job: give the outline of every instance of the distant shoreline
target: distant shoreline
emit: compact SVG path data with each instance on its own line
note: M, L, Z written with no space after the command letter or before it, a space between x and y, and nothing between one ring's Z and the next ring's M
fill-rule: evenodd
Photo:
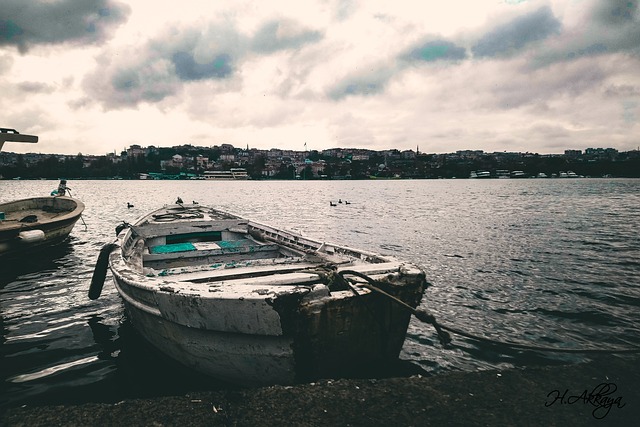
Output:
M433 178L421 178L409 177L387 178L369 177L367 178L350 178L348 179L342 178L309 179L305 181L356 181L371 180L375 181L412 180L436 180L440 179L453 180L477 180L469 177ZM160 178L148 179L143 179L127 177L64 177L68 180L85 181L128 180L131 181L171 181L177 180L186 181L205 181L201 179ZM512 178L516 180L524 179L529 180L564 180L587 179L636 179L640 177L604 176L582 176L575 178L563 178L555 177L539 178L535 177L517 178ZM40 180L53 181L57 181L61 178L47 178L43 177L25 178L6 178L0 177L0 181L36 181ZM280 181L289 182L294 180L274 178L260 178L262 179L239 180L215 180L215 182L230 182L253 181L264 181L275 182ZM485 180L496 180L500 178L492 178ZM301 179L295 179L298 181L304 181Z
M640 150L621 152L611 148L589 148L585 150L566 150L564 154L546 154L511 152L485 153L481 150L465 150L444 154L427 154L411 150L394 150L376 151L364 149L338 149L311 151L240 149L223 143L223 146L205 147L183 146L165 148L132 146L119 155L113 153L102 156L82 155L73 156L49 154L18 154L0 151L0 176L6 179L23 178L38 179L43 178L56 179L62 177L69 179L131 179L157 177L169 179L202 179L208 177L225 177L234 171L242 171L243 179L316 180L417 179L509 178L598 177L640 178Z

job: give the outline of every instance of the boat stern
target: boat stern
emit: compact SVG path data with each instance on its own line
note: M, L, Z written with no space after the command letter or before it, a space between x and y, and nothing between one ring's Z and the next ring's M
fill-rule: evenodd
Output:
M281 316L284 334L293 336L293 348L298 381L307 381L320 378L331 378L353 376L374 376L394 365L397 361L403 345L412 313L408 306L414 309L420 304L427 283L424 272L412 266L402 264L395 272L370 275L381 292L377 292L360 285L356 279L350 289L330 291L330 295L315 299L310 294L297 307L291 302L289 308L283 300L280 307L276 307Z

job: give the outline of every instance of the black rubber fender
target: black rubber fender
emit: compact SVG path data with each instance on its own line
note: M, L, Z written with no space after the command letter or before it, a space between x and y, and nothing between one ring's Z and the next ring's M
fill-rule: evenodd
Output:
M93 300L97 299L100 297L106 276L109 263L109 254L119 245L115 243L111 243L104 245L100 251L93 274L88 294L89 298Z

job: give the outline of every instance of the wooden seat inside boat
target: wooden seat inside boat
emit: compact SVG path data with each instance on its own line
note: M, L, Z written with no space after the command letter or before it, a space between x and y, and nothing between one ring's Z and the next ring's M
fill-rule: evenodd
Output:
M5 228L10 228L21 227L27 224L35 224L50 221L55 219L74 210L76 203L69 203L66 199L47 197L22 200L6 203L0 209L3 214L0 223L0 229Z
M230 263L249 260L281 257L279 245L271 243L258 242L246 234L227 230L200 232L169 235L148 239L143 256L143 263L145 267L156 268L163 268L181 266L199 265L207 263Z
M278 249L277 245L273 244L263 244L259 243L255 244L247 240L242 241L226 241L199 243L200 242L189 242L158 245L148 247L148 254L145 253L145 260L161 259L161 257L154 258L152 255L168 255L169 257L173 254L180 254L180 256L189 256L189 253L194 252L193 256L200 256L204 254L211 255L223 255L247 253L255 253L269 251L274 251Z

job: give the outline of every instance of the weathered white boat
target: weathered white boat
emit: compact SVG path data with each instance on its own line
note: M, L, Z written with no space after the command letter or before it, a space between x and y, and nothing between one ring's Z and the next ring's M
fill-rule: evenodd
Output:
M117 243L106 245L99 256L89 294L92 299L99 298L108 265L131 321L140 334L161 351L183 364L216 378L243 385L285 384L321 378L348 376L356 372L368 372L397 361L404 341L412 309L420 303L426 283L424 272L415 266L371 253L318 241L200 205L169 205L142 218L119 231ZM408 306L403 307L393 297Z
M0 258L12 256L19 256L26 253L31 253L34 249L57 244L63 242L69 235L84 209L84 204L78 200L65 196L63 191L60 196L50 197L37 197L0 203ZM38 136L21 134L14 129L0 128L0 151L5 142L37 143ZM66 189L66 181L62 180L59 189Z
M58 196L54 197L45 196L12 201L0 204L0 257L17 256L31 252L35 249L58 244L64 241L69 235L84 210L84 204L78 200L70 197Z

